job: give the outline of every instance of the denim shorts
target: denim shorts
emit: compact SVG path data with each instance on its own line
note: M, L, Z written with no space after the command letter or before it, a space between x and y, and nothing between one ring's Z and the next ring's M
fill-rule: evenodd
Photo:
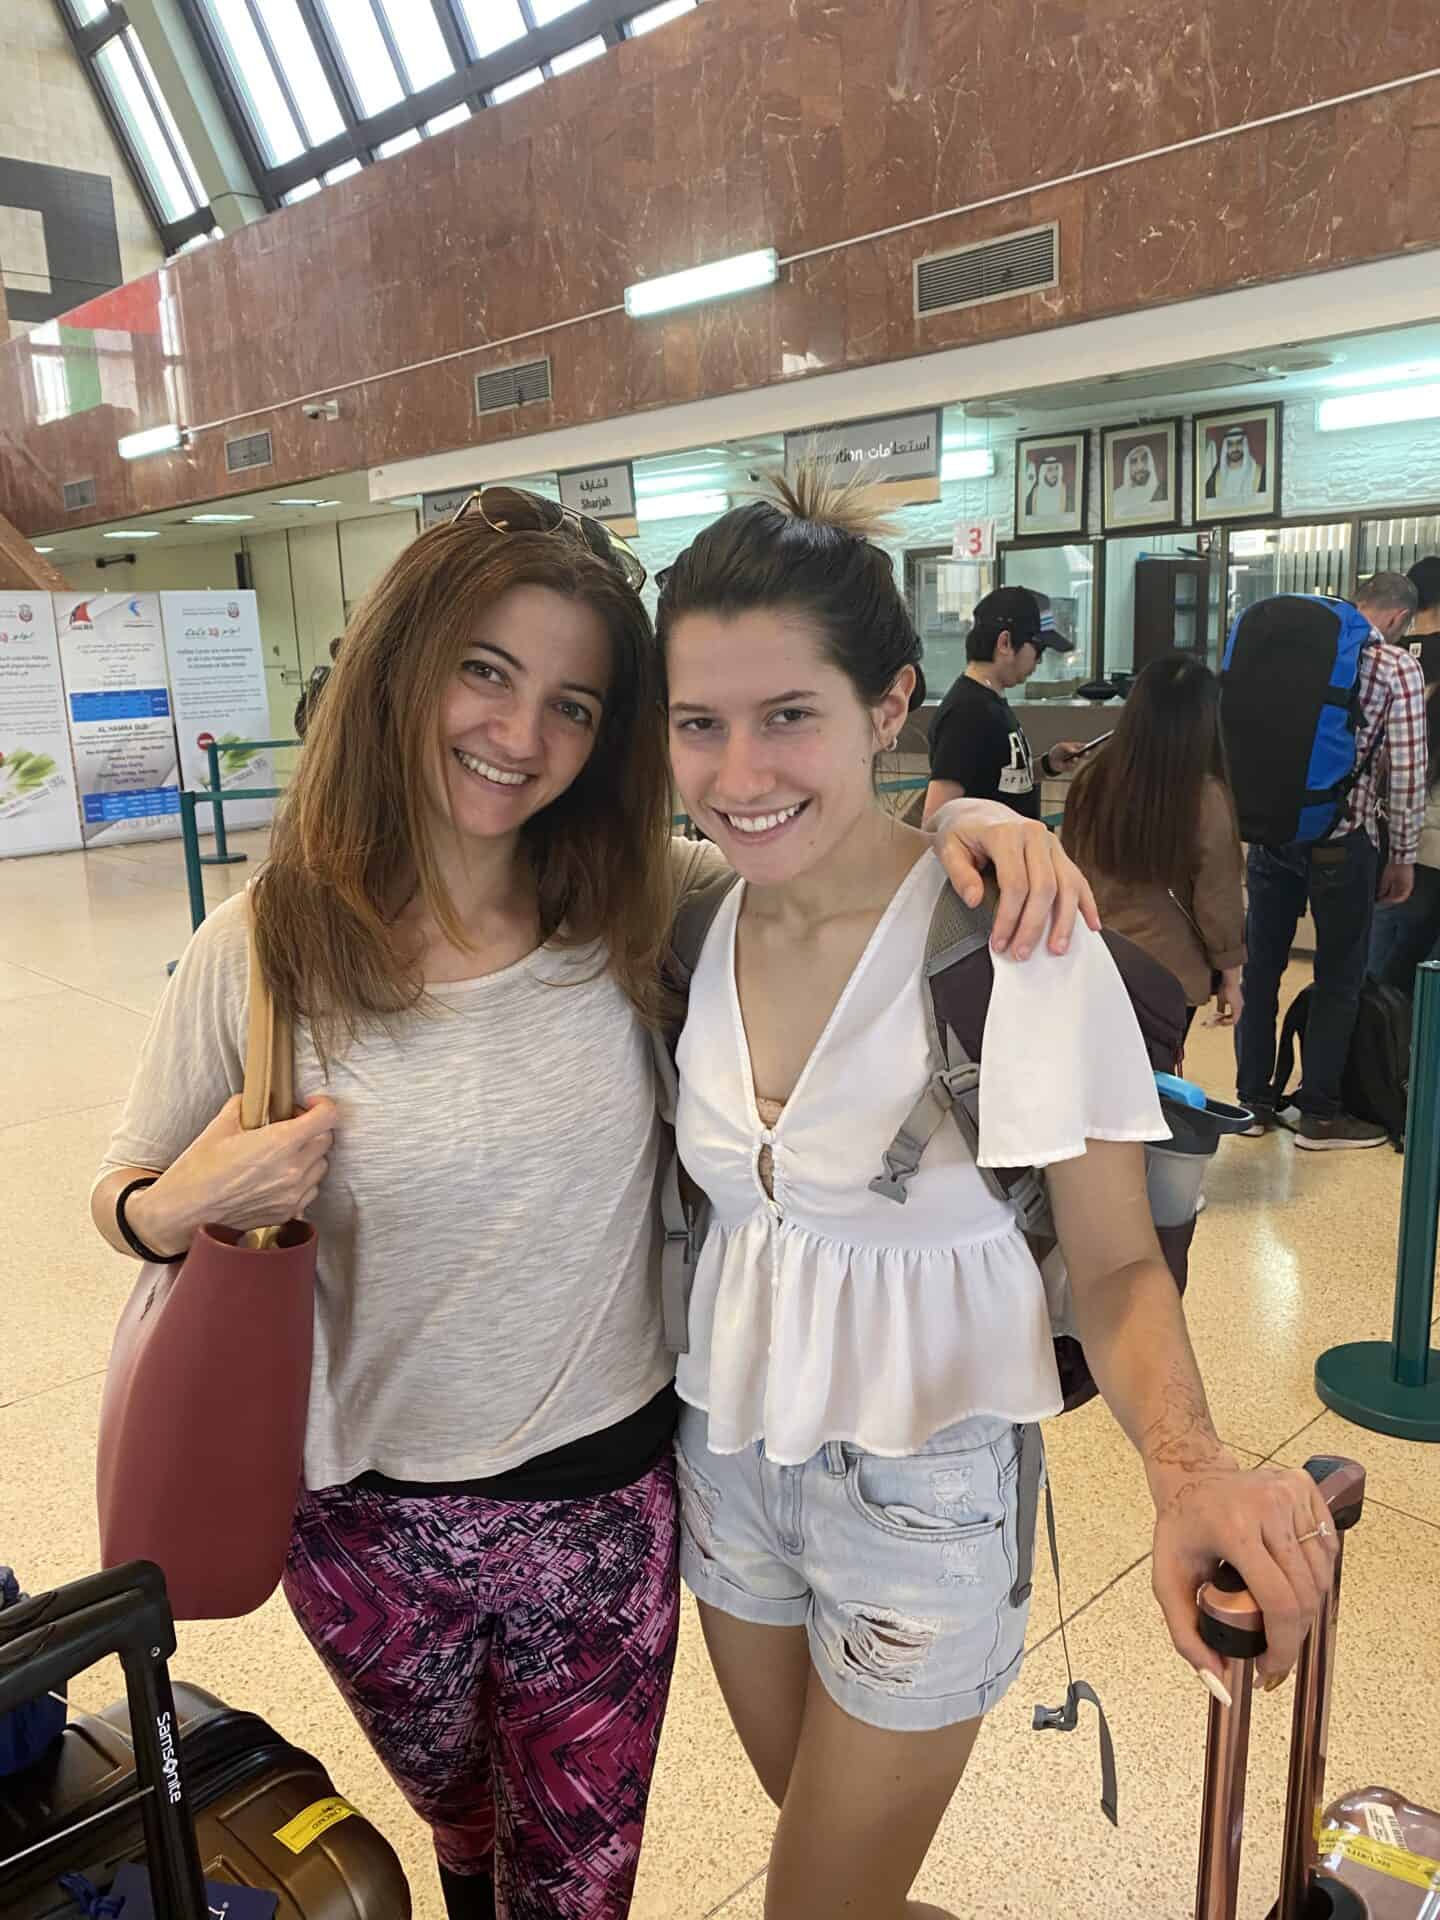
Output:
M931 1731L982 1716L1001 1698L1021 1666L1028 1611L1040 1445L1039 1430L980 1415L945 1429L913 1455L887 1459L835 1441L799 1467L768 1462L760 1444L723 1456L708 1450L706 1414L683 1406L676 1449L681 1501L681 1572L700 1601L750 1624L806 1627L813 1664L833 1700L859 1722L894 1731ZM1035 1469L1021 1476L1026 1456Z

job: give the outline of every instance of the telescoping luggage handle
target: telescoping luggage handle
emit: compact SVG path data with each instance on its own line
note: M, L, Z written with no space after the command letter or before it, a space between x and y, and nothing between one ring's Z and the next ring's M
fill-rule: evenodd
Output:
M207 1920L208 1909L181 1763L181 1744L167 1662L177 1643L161 1569L147 1562L132 1562L36 1596L0 1614L0 1714L59 1686L109 1654L118 1654L125 1674L148 1867L158 1920ZM73 1828L38 1843L40 1849L58 1844ZM0 1861L0 1879L12 1861Z
M1229 1708L1212 1700L1209 1715L1195 1920L1236 1920L1254 1668L1266 1645L1262 1612L1234 1569L1224 1564L1197 1597L1200 1630L1208 1645L1227 1660L1225 1682L1234 1704ZM1340 1541L1331 1590L1303 1646L1296 1672L1279 1897L1270 1920L1304 1920L1316 1868L1316 1841L1323 1804L1330 1696L1345 1533L1361 1519L1366 1470L1354 1461L1326 1455L1308 1460L1305 1469L1323 1492Z

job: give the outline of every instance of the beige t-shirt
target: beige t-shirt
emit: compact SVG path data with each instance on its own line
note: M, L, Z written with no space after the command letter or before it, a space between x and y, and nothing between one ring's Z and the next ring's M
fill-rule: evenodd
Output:
M296 1035L297 1097L327 1092L339 1106L332 1166L311 1214L319 1232L318 1294L304 1480L311 1489L342 1483L370 1469L409 1482L490 1477L618 1421L641 1407L672 1378L659 1312L655 1188L660 1142L649 1041L629 1002L593 952L543 949L496 975L430 989L431 1011L412 1013L341 1051L324 1080L306 1029ZM215 910L194 936L154 1018L102 1175L121 1165L165 1169L241 1087L248 1002L246 900L240 896ZM700 878L708 860L682 841L676 863L687 878Z

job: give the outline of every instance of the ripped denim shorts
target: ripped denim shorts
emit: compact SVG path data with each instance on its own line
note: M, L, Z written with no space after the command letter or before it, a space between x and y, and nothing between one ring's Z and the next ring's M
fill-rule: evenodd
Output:
M697 1599L747 1623L806 1627L813 1662L832 1699L856 1720L891 1731L929 1731L981 1716L997 1703L1020 1668L1028 1613L1040 1432L985 1415L970 1418L937 1434L916 1454L889 1459L834 1441L801 1466L781 1466L764 1458L763 1443L726 1456L709 1451L705 1413L682 1406L677 1448L682 1523L681 1572ZM1021 1476L1025 1457L1034 1459L1037 1470Z

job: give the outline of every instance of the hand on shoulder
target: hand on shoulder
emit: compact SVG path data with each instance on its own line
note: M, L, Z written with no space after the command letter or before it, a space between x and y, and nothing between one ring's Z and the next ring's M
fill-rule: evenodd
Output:
M961 798L942 807L929 823L937 852L957 893L970 907L983 899L985 870L992 869L999 891L991 949L1023 961L1044 945L1053 956L1066 953L1078 924L1099 931L1100 921L1093 894L1085 877L1042 822L1028 820L998 802Z

